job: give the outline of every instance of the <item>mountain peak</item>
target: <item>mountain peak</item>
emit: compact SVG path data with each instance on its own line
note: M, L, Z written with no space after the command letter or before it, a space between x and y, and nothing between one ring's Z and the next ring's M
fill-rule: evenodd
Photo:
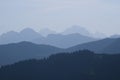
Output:
M30 32L34 33L32 32L36 33L36 31L31 28L27 28L23 29L20 33L32 33Z
M67 29L63 32L63 34L67 34L80 33L78 34L89 36L90 34L88 30L83 27L76 25L73 26Z

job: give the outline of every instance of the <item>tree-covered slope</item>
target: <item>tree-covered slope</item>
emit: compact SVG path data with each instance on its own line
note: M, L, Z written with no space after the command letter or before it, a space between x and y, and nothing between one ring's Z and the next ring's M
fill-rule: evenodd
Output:
M88 51L84 50L86 51L79 51L71 53L64 53L53 55L47 58L38 60L28 60L19 62L12 65L5 66L1 67L0 72L0 80L120 80L120 54L109 55L105 54L96 54L92 52Z

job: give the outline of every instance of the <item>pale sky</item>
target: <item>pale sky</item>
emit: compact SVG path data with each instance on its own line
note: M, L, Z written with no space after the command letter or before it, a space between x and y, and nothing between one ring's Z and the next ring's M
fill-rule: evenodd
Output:
M13 30L18 31L26 27L28 27L32 28L36 30L39 30L43 28L49 28L57 31L61 31L72 26L73 25L79 25L87 29L92 32L100 32L104 33L108 35L115 34L120 34L120 0L0 0L0 34L8 31Z

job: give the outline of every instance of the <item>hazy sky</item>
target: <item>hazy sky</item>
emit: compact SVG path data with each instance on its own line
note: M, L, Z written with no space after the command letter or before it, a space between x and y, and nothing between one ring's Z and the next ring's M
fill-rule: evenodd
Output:
M18 31L26 27L30 27L36 30L40 30L42 28L47 27L54 30L59 31L61 31L73 25L79 25L86 28L90 31L95 32L100 32L108 34L112 34L119 33L120 35L120 0L0 0L0 33L2 33L10 30L14 30Z

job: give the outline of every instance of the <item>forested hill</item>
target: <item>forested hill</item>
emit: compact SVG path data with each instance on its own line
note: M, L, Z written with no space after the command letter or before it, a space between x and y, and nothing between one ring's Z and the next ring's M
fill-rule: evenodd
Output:
M96 53L85 50L83 51L78 51L71 53L63 53L52 55L50 57L38 60L34 59L32 60L28 60L19 62L12 65L5 66L1 67L0 72L0 80L120 80L120 54L111 54L113 55L107 54L96 54Z

